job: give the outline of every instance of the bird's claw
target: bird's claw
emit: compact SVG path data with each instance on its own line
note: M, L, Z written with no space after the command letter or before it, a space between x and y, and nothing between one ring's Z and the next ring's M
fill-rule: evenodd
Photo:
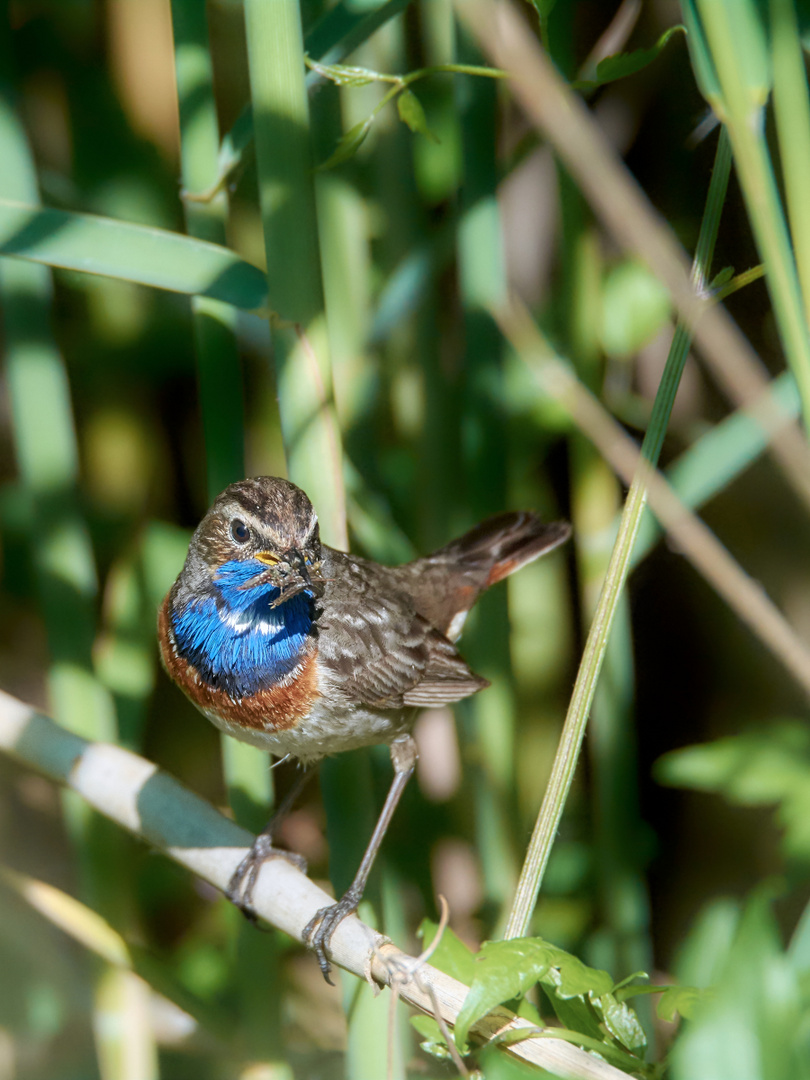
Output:
M264 833L257 836L251 849L241 861L231 876L225 895L255 925L257 921L257 914L253 906L253 891L262 865L271 858L282 858L305 874L307 869L306 860L300 855L273 846L271 835Z
M302 935L304 943L315 952L321 971L327 983L334 985L330 977L331 964L326 954L326 950L337 927L345 918L356 911L359 905L359 899L350 890L337 902L319 909L304 929Z

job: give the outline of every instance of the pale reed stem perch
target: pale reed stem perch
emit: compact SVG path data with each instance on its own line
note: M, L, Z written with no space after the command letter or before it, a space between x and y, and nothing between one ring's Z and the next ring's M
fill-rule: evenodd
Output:
M21 701L0 690L0 750L79 793L90 805L219 889L225 890L236 868L256 838L150 762L115 745L91 742L74 735ZM434 1017L437 1009L444 1023L453 1026L469 987L404 953L353 915L342 922L331 940L332 961L356 975L387 986L395 982L398 995L410 1005ZM253 894L254 908L263 919L300 941L307 922L332 899L284 859L274 859L263 866ZM505 1052L569 1080L621 1080L626 1074L560 1039L545 1037L501 1047ZM504 1031L533 1027L503 1007L493 1011L475 1026L471 1036L481 1043Z

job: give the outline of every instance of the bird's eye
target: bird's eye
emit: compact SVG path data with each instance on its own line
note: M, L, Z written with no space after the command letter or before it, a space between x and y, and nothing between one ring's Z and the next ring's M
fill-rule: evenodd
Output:
M244 544L250 539L250 531L247 525L240 519L235 519L231 522L230 533L233 540L240 544Z

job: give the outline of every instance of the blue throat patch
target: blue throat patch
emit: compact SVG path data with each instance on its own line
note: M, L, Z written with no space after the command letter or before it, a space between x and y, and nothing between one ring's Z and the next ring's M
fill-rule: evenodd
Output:
M254 588L239 588L266 568L254 560L231 560L219 568L214 585L220 596L208 596L190 601L183 609L172 611L171 617L179 654L194 666L208 685L226 692L233 698L242 698L269 686L292 670L299 661L312 624L312 599L307 593L300 593L273 609L271 605L280 591L271 585L261 585Z

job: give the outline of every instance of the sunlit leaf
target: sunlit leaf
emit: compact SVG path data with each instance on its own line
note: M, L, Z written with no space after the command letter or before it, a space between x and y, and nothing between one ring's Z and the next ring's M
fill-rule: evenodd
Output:
M612 993L607 993L597 997L591 994L591 999L595 1009L601 1016L607 1030L620 1044L633 1052L642 1049L646 1046L646 1036L634 1010L624 1002L619 1002Z
M596 1036L587 1035L577 1030L556 1026L539 1029L513 1028L502 1032L492 1040L491 1045L511 1045L531 1039L549 1038L563 1040L581 1048L592 1051L604 1060L635 1075L640 1068L639 1058L614 1042L606 1042L603 1033L597 1030Z
M16 891L37 911L82 945L109 963L130 968L132 962L128 946L122 937L97 913L65 892L47 883L14 871L3 866L0 870L0 876L5 883Z
M585 997L562 998L551 991L547 996L559 1023L565 1028L602 1043L605 1038L605 1034L600 1025L599 1019L589 1000Z
M706 992L693 986L671 985L644 985L623 983L614 988L614 995L617 1001L624 1002L636 997L655 995L660 995L656 1010L661 1019L672 1021L677 1013L688 1018L693 1014L695 1002Z
M538 938L526 938L485 943L475 961L469 992L460 1011L455 1030L457 1043L461 1046L465 1044L470 1027L493 1008L513 998L521 996L536 983L540 982L552 989L553 993L563 999L582 997L590 993L605 994L612 990L613 982L607 972L589 968L576 957Z
M435 949L431 954L430 963L443 972L468 985L472 979L475 968L476 955L450 928L445 928ZM426 918L420 925L416 935L423 941L425 947L434 942L439 925Z

